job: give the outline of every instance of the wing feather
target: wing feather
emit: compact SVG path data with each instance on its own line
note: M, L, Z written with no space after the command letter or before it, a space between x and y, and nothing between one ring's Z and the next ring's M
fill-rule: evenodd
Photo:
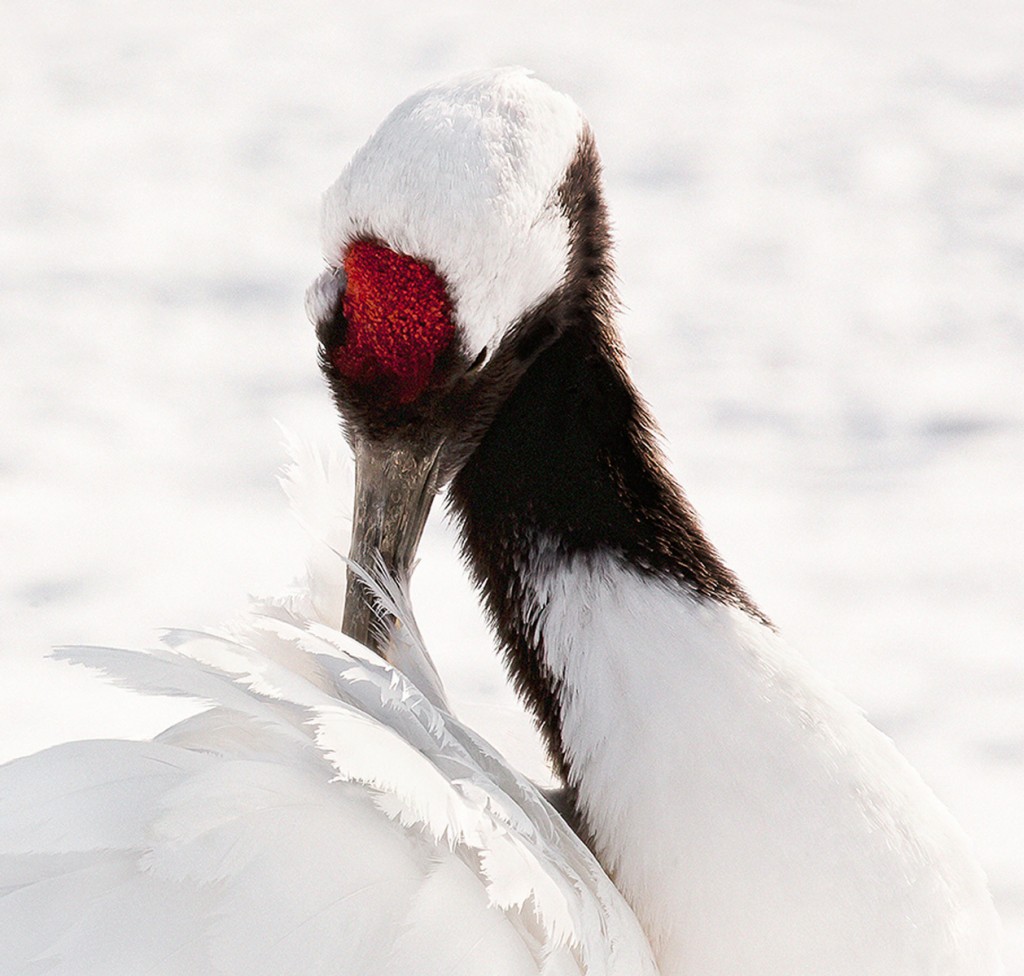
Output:
M66 744L0 768L0 942L6 954L0 973L90 976L217 974L426 974L653 974L649 950L635 920L593 858L536 790L507 766L499 755L389 665L352 647L336 630L279 610L253 616L233 635L172 631L161 648L147 653L94 647L60 652L141 693L192 697L208 707L149 742L99 741Z

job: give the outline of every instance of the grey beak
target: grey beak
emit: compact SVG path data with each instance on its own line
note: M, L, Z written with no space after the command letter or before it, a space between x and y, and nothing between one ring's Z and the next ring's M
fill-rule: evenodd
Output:
M354 445L356 474L353 528L349 559L371 575L376 575L380 564L404 586L409 582L415 555L433 499L438 489L438 457L440 446L426 454L390 443L359 441ZM379 627L374 626L376 615L373 601L364 582L349 569L342 627L346 634L383 656L384 641Z

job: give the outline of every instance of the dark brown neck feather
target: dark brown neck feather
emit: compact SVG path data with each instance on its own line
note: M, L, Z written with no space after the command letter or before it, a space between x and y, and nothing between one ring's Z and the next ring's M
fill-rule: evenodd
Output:
M532 708L545 735L556 771L572 784L561 739L560 688L547 667L534 620L530 580L521 577L539 540L567 561L583 556L611 555L649 575L678 581L700 597L739 606L764 619L703 533L695 513L667 471L655 443L650 417L627 375L612 320L615 303L606 214L600 195L596 153L586 139L562 189L563 203L574 231L569 281L541 330L560 336L533 363L497 413L485 435L452 482L448 502L462 529L463 549L496 630L518 690Z

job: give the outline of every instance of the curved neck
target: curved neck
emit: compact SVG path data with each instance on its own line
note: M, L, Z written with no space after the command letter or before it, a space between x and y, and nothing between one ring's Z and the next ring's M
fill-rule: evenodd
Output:
M464 552L484 597L517 686L538 719L557 771L572 784L562 737L561 683L549 666L537 617L547 609L538 603L538 576L592 557L610 557L645 576L679 584L697 596L742 608L763 619L705 536L690 505L663 465L646 411L625 372L612 328L596 313L583 310L565 333L534 363L500 411L487 434L452 483L449 502L462 527Z
M536 714L580 831L643 924L663 974L824 974L994 973L994 918L980 871L950 819L885 737L784 647L705 537L696 516L661 461L647 413L625 372L611 321L612 273L595 159L585 143L563 189L563 204L575 229L566 287L536 324L538 335L560 335L530 366L453 482L448 499L462 526L464 551L486 602L518 690Z
M822 974L993 973L994 918L981 875L955 825L886 738L781 643L706 539L692 511L659 460L644 411L622 368L609 329L574 326L535 362L453 484L450 500L462 523L464 548L495 625L519 693L532 706L566 787L574 825L632 907L649 937L661 973L716 976Z

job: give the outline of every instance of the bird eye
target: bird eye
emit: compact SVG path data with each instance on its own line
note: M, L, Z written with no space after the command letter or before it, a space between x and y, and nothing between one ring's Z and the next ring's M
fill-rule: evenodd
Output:
M468 368L465 374L469 374L478 370L485 362L488 350L486 345L480 352L476 358Z
M322 272L307 289L305 297L305 309L310 322L320 330L341 312L341 305L346 286L346 277L342 268L330 267Z

